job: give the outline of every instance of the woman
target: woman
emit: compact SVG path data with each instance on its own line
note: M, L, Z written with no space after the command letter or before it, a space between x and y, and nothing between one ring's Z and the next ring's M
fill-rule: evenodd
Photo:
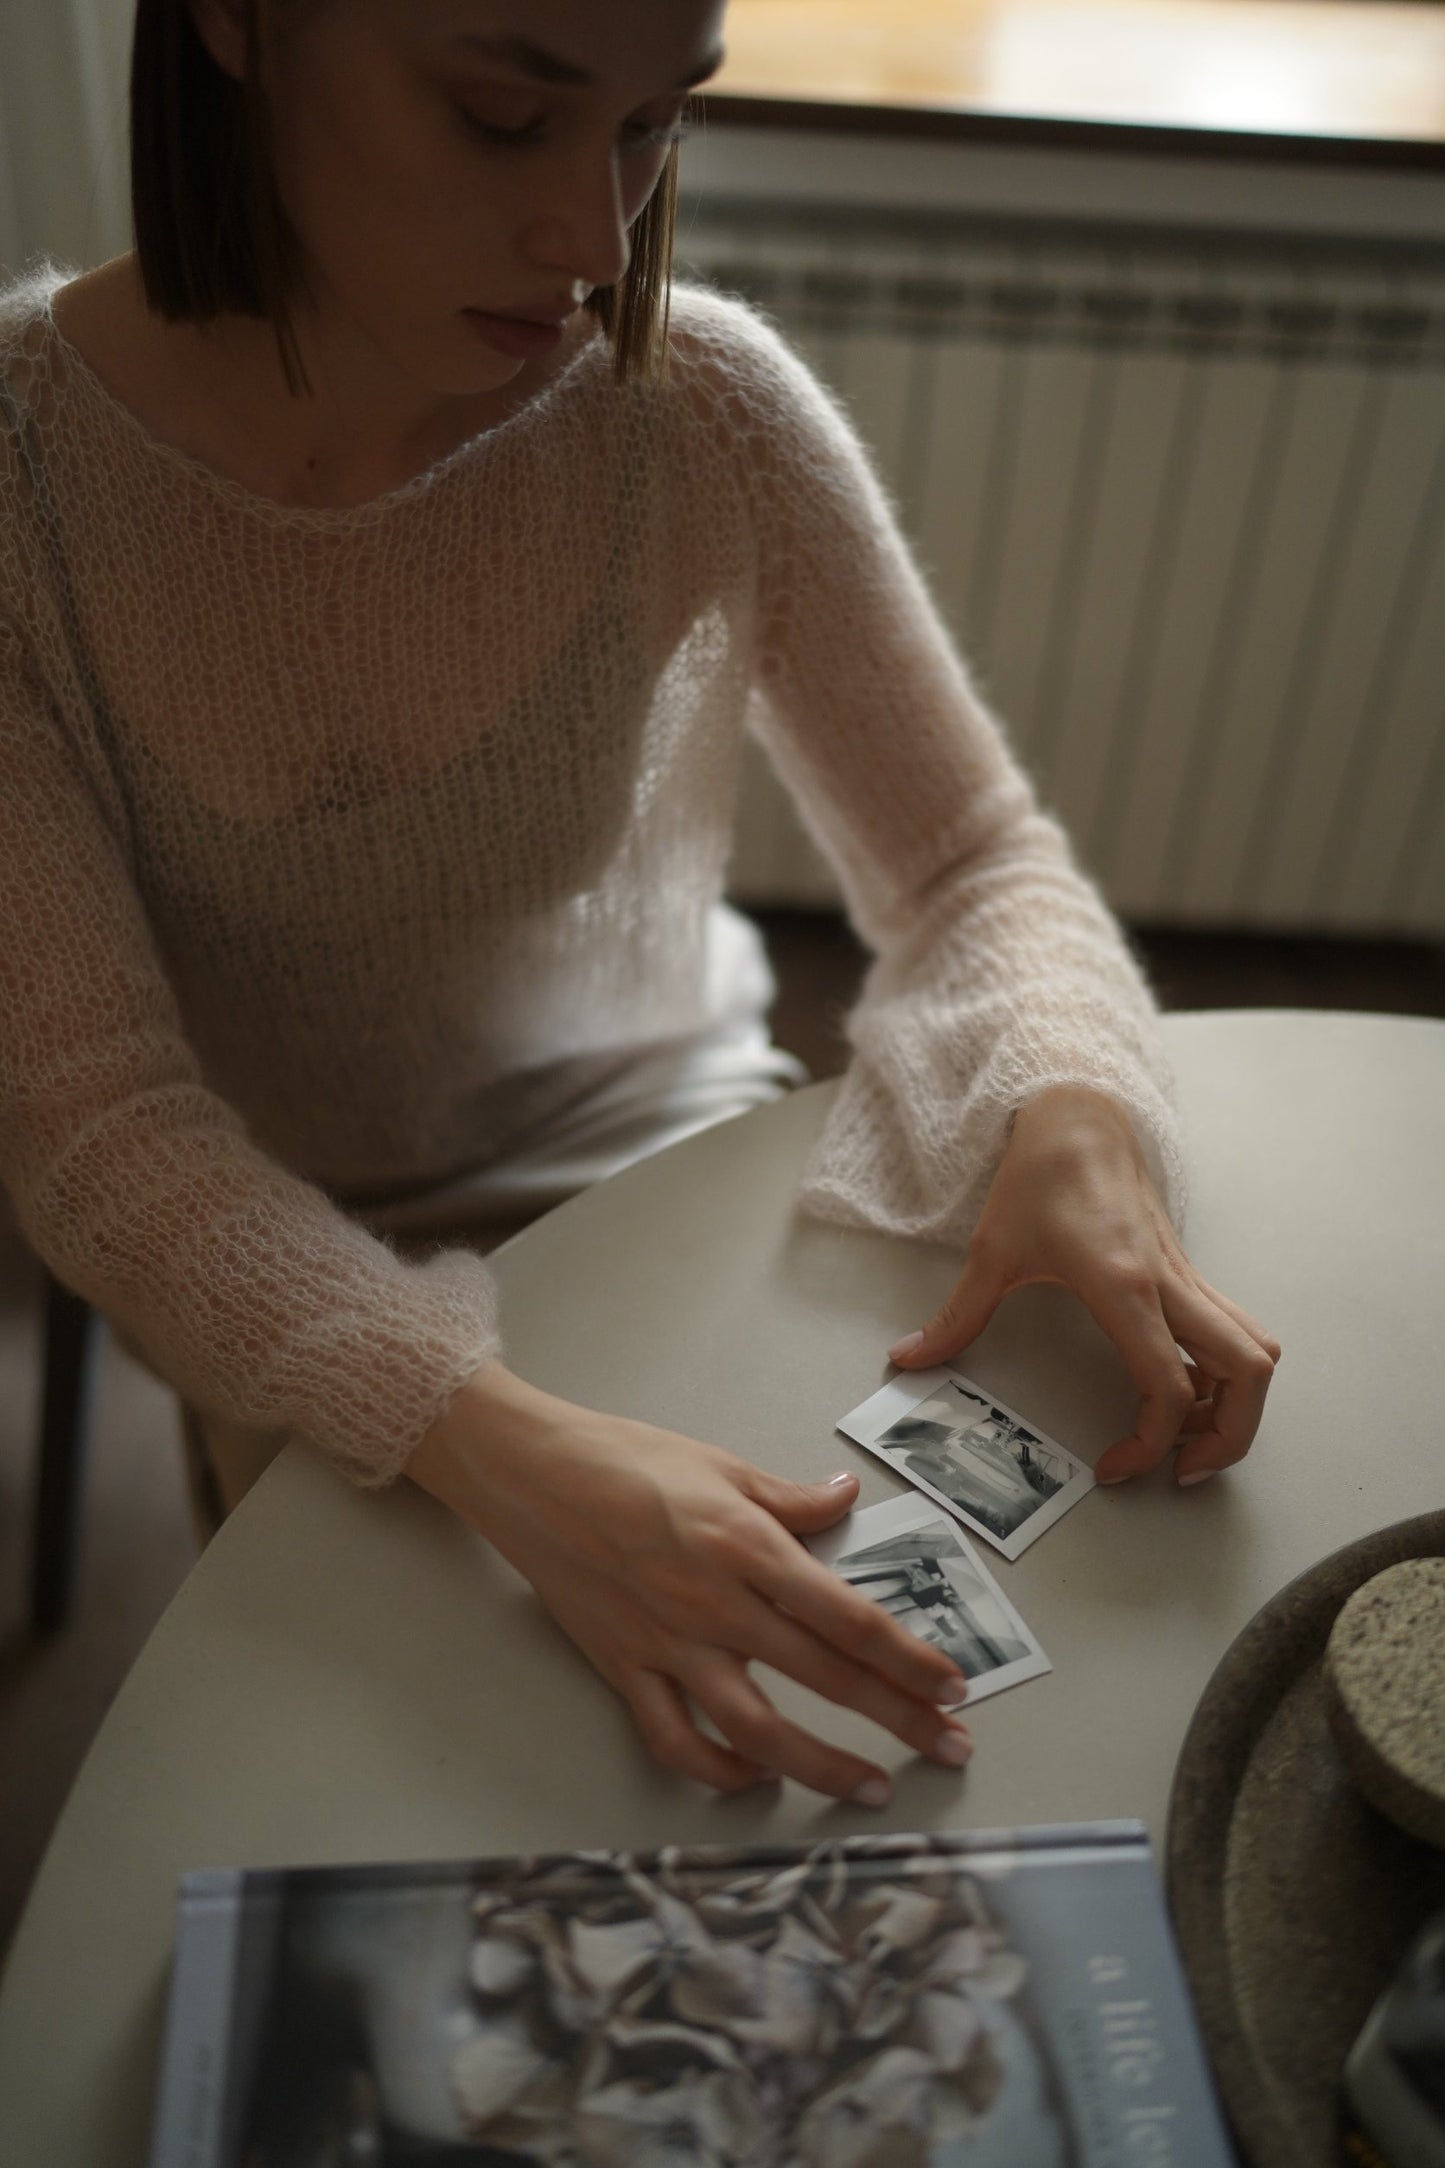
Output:
M845 422L767 325L737 302L685 289L664 309L678 133L689 89L719 64L720 0L140 0L132 83L137 253L72 281L47 273L10 293L0 316L0 1169L39 1254L112 1317L188 1402L230 1496L285 1435L304 1435L362 1483L408 1474L497 1544L622 1697L662 1763L726 1790L775 1774L870 1804L888 1796L884 1770L781 1720L746 1669L762 1658L948 1765L968 1757L957 1673L793 1542L846 1510L857 1481L799 1488L700 1443L559 1402L504 1367L483 1248L505 1224L660 1141L782 1088L762 1022L770 988L755 940L718 901L742 724L758 727L836 864L876 964L853 1026L855 1061L804 1189L809 1210L969 1246L949 1304L896 1354L922 1366L961 1349L1010 1287L1046 1278L1074 1289L1117 1342L1142 1391L1139 1426L1100 1462L1106 1481L1151 1468L1182 1438L1177 1480L1195 1482L1248 1451L1278 1347L1193 1272L1169 1225L1179 1166L1151 1006L1122 942L968 686Z

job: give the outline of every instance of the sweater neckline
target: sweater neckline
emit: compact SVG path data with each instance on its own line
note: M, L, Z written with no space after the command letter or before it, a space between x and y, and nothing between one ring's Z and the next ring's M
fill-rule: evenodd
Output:
M258 492L155 435L132 409L108 388L80 351L63 334L53 315L54 296L68 280L59 270L41 291L39 311L47 336L76 386L146 458L252 518L313 532L347 533L379 522L428 496L456 471L537 424L595 355L611 351L601 327L579 345L553 378L506 419L466 439L403 484L352 507L296 506Z

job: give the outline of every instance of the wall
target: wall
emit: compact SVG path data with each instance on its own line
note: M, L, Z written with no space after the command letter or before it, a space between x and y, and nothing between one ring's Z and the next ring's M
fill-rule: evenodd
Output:
M105 260L128 247L126 95L132 0L0 0L0 273L13 274L42 254L82 268Z

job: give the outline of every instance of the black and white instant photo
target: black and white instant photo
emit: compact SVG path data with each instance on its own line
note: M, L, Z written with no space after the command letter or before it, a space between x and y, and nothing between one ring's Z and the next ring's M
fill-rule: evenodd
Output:
M884 1458L889 1466L1014 1560L1094 1484L1091 1469L959 1372L939 1369L900 1375L837 1424L840 1432Z
M948 1516L927 1499L909 1495L851 1514L843 1524L810 1541L809 1546L827 1567L898 1618L911 1633L941 1649L970 1681L969 1704L1051 1670L1051 1664L1030 1629L990 1576L977 1553Z

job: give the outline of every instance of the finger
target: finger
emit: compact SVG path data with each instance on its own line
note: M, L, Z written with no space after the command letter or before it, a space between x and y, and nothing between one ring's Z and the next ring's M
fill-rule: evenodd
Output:
M1003 1276L994 1261L976 1248L971 1248L962 1274L945 1301L920 1331L905 1336L889 1350L889 1359L903 1368L923 1368L952 1358L981 1334L1007 1290Z
M851 1509L859 1491L859 1478L851 1471L843 1471L818 1484L801 1484L757 1468L749 1463L740 1463L739 1487L794 1535L817 1533L833 1525Z
M1186 1415L1181 1425L1178 1442L1211 1427L1214 1419L1213 1396L1216 1381L1191 1361L1185 1364L1186 1375L1195 1396L1193 1405Z
M1185 1372L1195 1397L1196 1405L1207 1402L1211 1399L1216 1380L1193 1361L1186 1361Z
M818 1792L865 1806L883 1806L892 1795L891 1779L879 1765L825 1743L783 1717L746 1670L740 1659L720 1652L698 1650L682 1671L681 1684L747 1763L762 1766Z
M1215 1418L1214 1404L1211 1392L1211 1396L1198 1398L1184 1419L1177 1442L1182 1444L1186 1440L1204 1434L1213 1429Z
M914 1699L947 1707L956 1706L966 1697L967 1681L943 1651L914 1637L895 1618L831 1573L808 1553L795 1549L782 1561L762 1551L749 1574L753 1587L850 1661L876 1673Z
M655 1673L638 1671L621 1687L648 1751L662 1767L725 1792L735 1792L767 1780L770 1771L704 1736L696 1727L677 1684Z
M1109 1447L1094 1467L1095 1479L1103 1485L1121 1481L1157 1467L1177 1441L1196 1405L1197 1394L1184 1358L1165 1319L1158 1290L1151 1288L1147 1294L1088 1304L1100 1327L1117 1346L1141 1397L1135 1430Z
M1195 1279L1199 1290L1254 1340L1276 1364L1281 1358L1282 1350L1280 1342L1248 1312L1205 1281L1196 1272Z
M1209 1424L1190 1437L1176 1461L1176 1480L1186 1485L1238 1462L1247 1454L1259 1429L1275 1363L1265 1348L1202 1295L1177 1303L1175 1324L1180 1340L1202 1368L1215 1377Z
M757 1658L833 1702L854 1710L882 1726L911 1748L949 1767L962 1767L972 1754L972 1739L966 1727L937 1708L893 1687L875 1672L846 1658L797 1623L772 1608L758 1637Z

